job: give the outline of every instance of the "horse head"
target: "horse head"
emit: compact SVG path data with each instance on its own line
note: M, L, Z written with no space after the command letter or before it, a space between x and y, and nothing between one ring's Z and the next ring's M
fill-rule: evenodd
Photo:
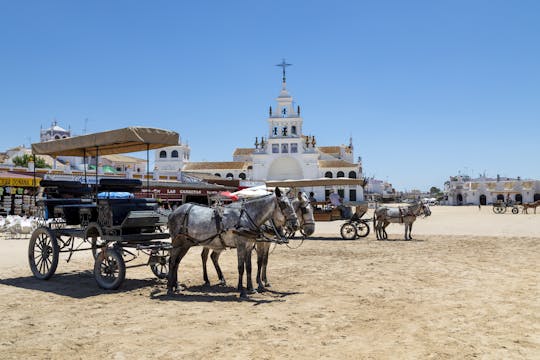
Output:
M293 201L293 206L296 212L296 214L300 222L300 229L303 235L307 237L313 234L315 230L315 224L313 208L306 194L300 191L297 196Z
M277 205L272 216L272 219L277 226L280 227L284 225L286 226L288 230L292 232L298 230L299 226L298 216L297 218L296 212L291 202L287 196L276 186L274 192Z
M431 215L431 211L429 205L427 204L422 204L421 207L421 213L426 217Z

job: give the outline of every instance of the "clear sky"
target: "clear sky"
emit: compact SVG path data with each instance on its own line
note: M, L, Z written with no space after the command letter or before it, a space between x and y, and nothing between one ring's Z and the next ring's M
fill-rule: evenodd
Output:
M427 189L432 186L442 187L450 175L468 173L540 179L540 1L457 0L305 1L16 1L0 0L0 149L39 141L39 126L48 127L54 119L77 134L106 130L133 125L150 126L176 130L191 147L191 161L231 161L235 147L252 147L256 136L266 135L268 107L273 105L281 87L281 69L274 66L284 58L294 65L287 69L288 89L302 110L305 135L315 135L320 146L346 144L352 135L356 155L363 158L364 174L392 182L398 190Z

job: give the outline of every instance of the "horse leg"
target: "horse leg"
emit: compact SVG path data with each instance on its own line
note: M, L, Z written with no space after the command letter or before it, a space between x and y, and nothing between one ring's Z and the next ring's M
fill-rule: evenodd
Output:
M263 244L262 242L258 242L256 243L257 263L257 268L256 281L258 285L258 291L262 292L264 289L264 287L261 280L261 276L263 264L263 259L264 253L263 255L264 249Z
M177 280L179 263L189 250L189 246L183 245L182 244L178 246L173 245L170 256L169 261L169 270L167 286L168 291L166 292L170 295L177 291L178 291L178 284Z
M408 234L407 234L408 232L409 224L405 223L404 226L404 240L408 240Z
M386 227L390 224L389 222L385 221L382 226L382 230L383 234L382 239L388 239L388 235L386 231Z
M206 267L209 251L209 249L203 247L203 249L201 253L202 262L203 270L203 277L205 284L205 286L210 286L210 283L207 272L207 265Z
M269 255L270 249L270 243L265 243L263 247L263 259L262 278L265 287L269 287L271 286L267 278L267 268Z
M238 269L238 291L240 291L240 298L247 298L247 293L243 286L243 274L245 268L246 274L246 281L247 291L253 292L253 286L251 276L251 258L252 244L246 240L237 242Z
M412 221L409 225L409 240L410 240L414 239L412 237L412 231L413 223Z
M258 286L258 291L262 293L265 289L265 287L271 287L267 280L266 271L267 267L270 244L265 242L256 242L257 260L257 274L256 279Z
M223 274L218 262L221 251L218 251L214 250L211 255L211 258L215 268L218 275L219 281L220 279L220 284L218 285L224 286L226 285L226 281Z

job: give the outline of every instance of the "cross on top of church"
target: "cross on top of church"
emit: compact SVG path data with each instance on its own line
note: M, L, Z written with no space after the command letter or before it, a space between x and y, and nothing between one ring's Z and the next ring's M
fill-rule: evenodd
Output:
M282 68L283 76L282 81L285 82L286 82L286 68L287 66L291 66L293 64L290 64L286 63L285 59L282 59L282 63L275 65Z

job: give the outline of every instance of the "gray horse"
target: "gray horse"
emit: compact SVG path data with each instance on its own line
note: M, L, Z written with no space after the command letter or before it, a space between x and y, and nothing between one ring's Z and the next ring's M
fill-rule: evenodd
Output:
M237 249L238 263L238 288L241 297L246 297L246 292L242 285L244 268L247 276L246 286L248 291L253 291L251 276L251 253L255 240L262 235L263 224L270 220L286 222L291 229L298 229L298 219L289 199L277 188L273 194L213 208L190 203L184 204L171 213L168 220L168 225L172 240L172 248L169 261L169 270L167 287L169 295L178 290L177 276L179 263L192 246L203 246L213 249L220 250L233 247Z
M315 222L313 213L313 209L305 193L299 192L297 198L293 200L293 206L300 221L300 231L305 238L313 234L315 230ZM258 291L264 291L264 287L270 287L267 277L266 271L268 262L268 258L270 251L270 247L271 243L267 242L256 242L257 262L257 274L256 279L258 286Z
M418 203L405 207L392 208L386 207L380 207L374 210L373 224L376 234L377 239L379 240L388 238L385 228L391 223L400 223L405 225L404 240L412 240L411 230L412 232L412 226L417 217L421 215L427 216L432 215L428 205L418 202Z
M305 237L310 236L315 231L315 223L313 213L313 209L306 195L300 192L297 198L292 200L292 205L300 222L300 230ZM257 275L256 279L259 291L263 291L265 287L271 286L267 281L266 270L271 241L256 241L255 246L257 253ZM212 261L218 276L220 285L225 285L226 281L219 264L219 259L220 255L223 250L218 250L214 249L210 255ZM204 247L201 254L203 269L203 278L206 286L210 285L206 266L209 253L211 249L207 247ZM285 227L290 233L296 230L286 226L285 221L277 219L273 224L282 237L284 235L282 231ZM265 228L268 236L274 236L274 231L271 224L266 224Z

